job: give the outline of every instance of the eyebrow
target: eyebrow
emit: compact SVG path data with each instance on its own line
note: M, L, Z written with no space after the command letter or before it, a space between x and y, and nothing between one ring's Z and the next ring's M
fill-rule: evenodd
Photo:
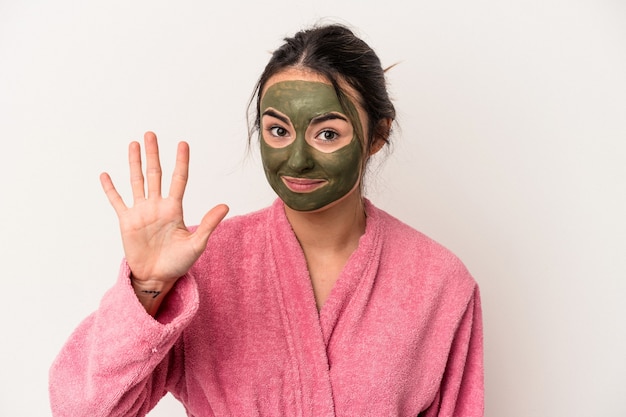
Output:
M342 120L346 122L350 122L349 121L346 117L341 114L337 113L326 113L328 114L321 115L312 119L310 123L315 123L315 124L330 120L335 120L337 119Z
M342 120L349 123L349 121L346 117L339 113L332 112L330 113L324 114L313 118L310 122L316 124L324 122L330 120ZM286 124L290 124L289 119L276 111L272 109L268 109L263 112L262 116L270 116L276 118L280 120Z
M288 125L290 124L289 119L286 117L271 109L268 109L264 111L262 115L265 116L270 116L280 120L284 123Z

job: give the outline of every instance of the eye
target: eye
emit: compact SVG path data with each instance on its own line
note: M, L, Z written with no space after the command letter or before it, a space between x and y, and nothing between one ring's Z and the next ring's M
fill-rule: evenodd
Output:
M322 140L322 141L329 142L335 141L339 137L338 133L332 130L325 130L319 133L317 137L318 138Z
M268 129L271 135L275 137L283 137L288 135L288 131L284 128L280 126L273 126Z

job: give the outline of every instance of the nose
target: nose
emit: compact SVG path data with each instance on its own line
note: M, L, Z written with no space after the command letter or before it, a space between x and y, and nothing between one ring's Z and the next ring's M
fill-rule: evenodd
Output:
M310 153L310 147L301 135L298 135L292 145L291 144L292 148L287 163L290 169L291 169L295 172L305 172L311 170L314 166L314 161Z

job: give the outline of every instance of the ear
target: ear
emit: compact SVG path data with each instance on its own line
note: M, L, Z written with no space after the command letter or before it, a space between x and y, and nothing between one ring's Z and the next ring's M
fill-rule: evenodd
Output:
M374 141L370 147L369 153L369 157L377 153L386 143L386 141L380 137L377 137Z
M390 134L393 119L389 118L385 118L380 120L374 130L374 136L373 141L370 147L369 156L371 156L378 152L388 141L388 138Z

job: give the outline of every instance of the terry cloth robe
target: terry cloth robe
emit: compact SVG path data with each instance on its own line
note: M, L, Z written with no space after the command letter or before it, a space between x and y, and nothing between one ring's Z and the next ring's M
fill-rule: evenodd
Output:
M50 398L54 417L143 416L169 391L184 404L189 416L277 417L386 416L483 416L483 378L481 312L477 285L459 259L443 247L366 201L366 230L318 315L305 257L285 215L283 203L278 199L270 208L223 221L210 237L207 249L185 277L180 278L162 305L156 319L147 314L135 295L129 281L129 268L124 262L116 285L105 294L98 310L80 324L57 357L50 371Z

